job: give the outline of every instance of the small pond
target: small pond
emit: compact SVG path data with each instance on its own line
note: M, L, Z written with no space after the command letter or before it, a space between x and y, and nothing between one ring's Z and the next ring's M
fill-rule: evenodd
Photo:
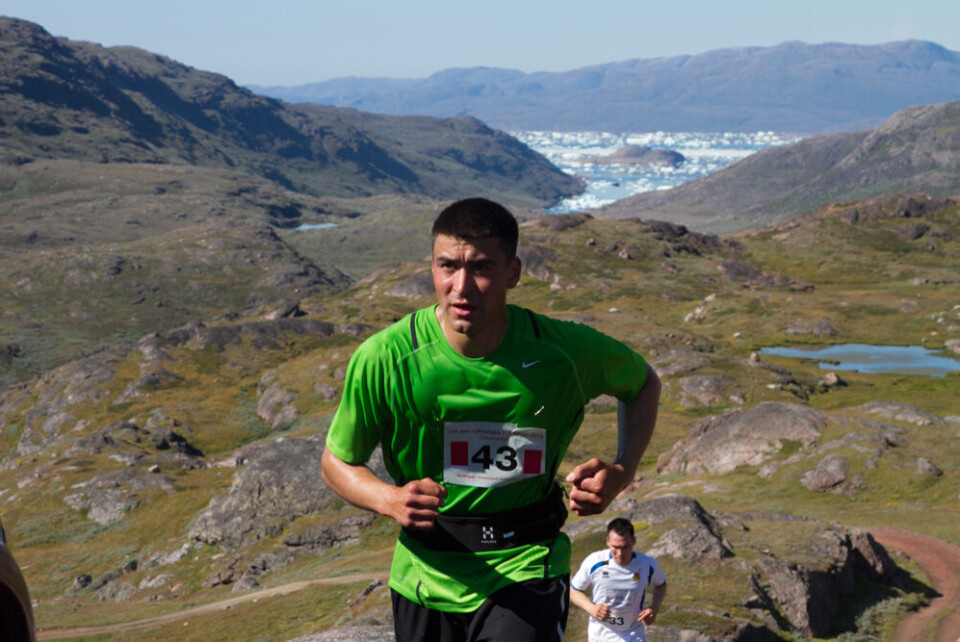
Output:
M326 229L336 227L336 223L321 223L317 224L302 224L293 229L297 231L302 231L318 229Z
M942 351L928 349L921 346L889 346L862 344L843 344L820 348L799 348L777 347L763 348L757 352L761 355L771 355L820 361L819 369L848 370L871 374L886 373L923 375L937 377L943 377L949 373L960 371L960 361L949 357Z

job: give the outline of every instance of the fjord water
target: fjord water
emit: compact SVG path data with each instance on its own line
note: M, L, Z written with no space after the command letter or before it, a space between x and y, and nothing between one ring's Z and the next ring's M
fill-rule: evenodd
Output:
M555 165L567 173L581 176L588 182L584 194L563 201L551 208L548 213L563 213L596 208L635 194L669 188L707 175L745 158L755 152L768 147L796 142L800 138L789 134L770 132L742 133L659 132L619 134L596 132L561 132L528 131L512 133L518 140L545 156ZM687 159L677 167L651 165L601 164L581 161L585 159L607 156L629 145L676 151Z
M818 367L822 369L847 370L871 374L886 373L923 375L935 377L943 377L950 372L960 372L960 361L944 356L941 352L918 346L889 346L862 344L841 344L818 349L777 347L763 348L757 352L762 355L771 355L820 361Z

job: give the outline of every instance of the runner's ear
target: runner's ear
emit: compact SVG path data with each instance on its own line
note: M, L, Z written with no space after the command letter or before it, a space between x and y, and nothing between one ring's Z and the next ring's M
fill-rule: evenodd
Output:
M508 281L507 285L508 289L515 288L520 279L522 268L522 264L519 257L514 257L508 266Z

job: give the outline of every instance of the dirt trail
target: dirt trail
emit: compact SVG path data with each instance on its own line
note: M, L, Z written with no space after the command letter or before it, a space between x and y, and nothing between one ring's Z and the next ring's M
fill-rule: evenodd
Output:
M914 642L924 640L934 640L938 642L957 642L960 638L960 547L930 536L899 530L880 528L865 528L885 547L901 551L917 562L930 579L930 584L941 596L932 600L930 606L904 619L895 632L895 642ZM936 628L936 636L931 638L933 631L928 631L925 638L924 631L936 618L943 616Z
M91 627L51 629L38 631L37 640L49 640L116 633L144 627L171 623L195 616L208 614L227 609L246 602L293 593L315 585L323 585L347 583L361 581L387 580L387 573L375 573L357 574L324 579L296 582L276 587L268 588L228 599L138 621Z

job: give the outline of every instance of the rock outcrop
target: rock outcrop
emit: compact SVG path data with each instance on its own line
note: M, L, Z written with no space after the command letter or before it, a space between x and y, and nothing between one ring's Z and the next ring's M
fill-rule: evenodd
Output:
M819 337L829 337L836 336L838 331L834 325L827 319L821 319L814 321L800 320L790 323L784 331L785 334L795 336L802 336L807 335Z
M191 538L210 544L217 544L235 549L248 535L255 538L280 535L286 522L299 516L331 509L337 501L337 496L320 480L321 458L325 446L319 439L279 439L273 442L259 443L245 449L239 457L244 464L235 475L232 486L226 494L213 499L206 511L202 513L189 532Z
M763 596L772 600L787 619L792 627L806 637L825 637L833 633L843 598L853 593L856 575L861 575L873 582L893 584L897 577L897 568L883 548L867 532L834 526L825 529L809 543L810 549L821 555L822 563L818 569L793 562L770 559L760 559L758 566L763 575L762 586Z
M828 455L821 460L814 469L806 472L801 479L802 485L808 490L820 492L840 490L847 479L848 465L844 457L837 455Z
M717 254L725 252L739 253L743 248L739 242L714 235L695 232L680 224L663 221L648 221L638 220L640 231L649 235L656 240L666 243L673 253L700 256L706 254Z
M409 277L398 283L386 292L387 295L392 296L414 299L428 298L434 296L435 292L431 273L428 271L419 273Z
M112 524L124 518L127 513L137 508L155 492L175 493L175 483L172 478L127 468L113 473L105 473L72 488L73 492L64 497L64 501L76 510L85 511L88 518L102 525Z
M683 349L672 349L667 352L652 359L651 363L660 376L672 376L695 371L711 363L710 357L704 353Z
M769 288L784 289L792 291L804 291L813 289L813 284L801 279L792 278L782 275L769 273L735 259L728 259L718 264L718 269L730 280L750 289L762 289Z
M919 426L944 425L944 420L939 416L908 404L896 402L884 402L871 402L859 407L859 410L869 414L875 414L888 419L912 424Z
M704 374L685 377L680 380L681 395L680 406L685 408L701 406L710 406L723 403L733 396L741 393L734 380L723 375L712 375Z
M273 377L272 373L267 373L262 378L258 389L259 397L257 405L257 415L273 429L290 422L297 416L298 412L293 402L297 398L294 394L281 388Z
M360 515L355 515L340 519L334 523L309 528L302 532L292 533L284 537L283 544L291 549L318 550L323 550L347 544L358 543L364 528L370 527L373 523L375 518L372 513L366 512Z
M922 474L938 477L943 475L943 471L927 458L921 457L917 461L917 471Z
M124 403L142 395L142 389L147 386L158 387L180 379L160 366L170 360L167 352L171 347L222 352L226 347L247 342L255 349L283 350L288 335L306 335L321 338L331 337L340 329L332 323L306 318L281 318L270 321L243 322L238 324L209 326L196 320L165 333L151 333L134 344L126 344L96 353L53 369L35 382L6 391L0 399L0 431L6 426L7 416L27 396L36 394L36 399L25 415L18 445L18 455L27 455L64 440L75 441L75 437L66 436L71 428L81 428L72 409L79 404L105 402L111 393L111 385L117 377L117 364L136 354L141 375L126 383L123 392L110 400L114 403Z
M678 559L690 559L702 563L717 563L733 554L728 543L724 539L720 528L715 519L706 512L699 503L691 498L681 495L668 495L638 504L625 503L622 515L633 521L643 521L649 523L658 523L670 520L679 520L683 523L662 535L647 552L652 556L657 557L668 555Z
M208 507L199 517L188 534L191 538L209 544L221 545L229 549L238 547L246 540L280 536L292 521L302 516L326 514L336 511L343 501L321 481L321 459L324 448L322 439L278 439L274 441L257 443L243 450L237 458L244 463L238 470L229 491L213 499ZM378 450L369 466L383 478L387 478ZM323 542L325 536L321 535L315 539Z
M700 472L727 473L742 465L761 465L771 453L779 451L787 440L800 442L804 447L812 446L827 423L826 416L818 410L798 404L767 402L750 409L737 409L699 420L683 439L677 442L670 451L662 454L658 460L658 472L695 474Z

